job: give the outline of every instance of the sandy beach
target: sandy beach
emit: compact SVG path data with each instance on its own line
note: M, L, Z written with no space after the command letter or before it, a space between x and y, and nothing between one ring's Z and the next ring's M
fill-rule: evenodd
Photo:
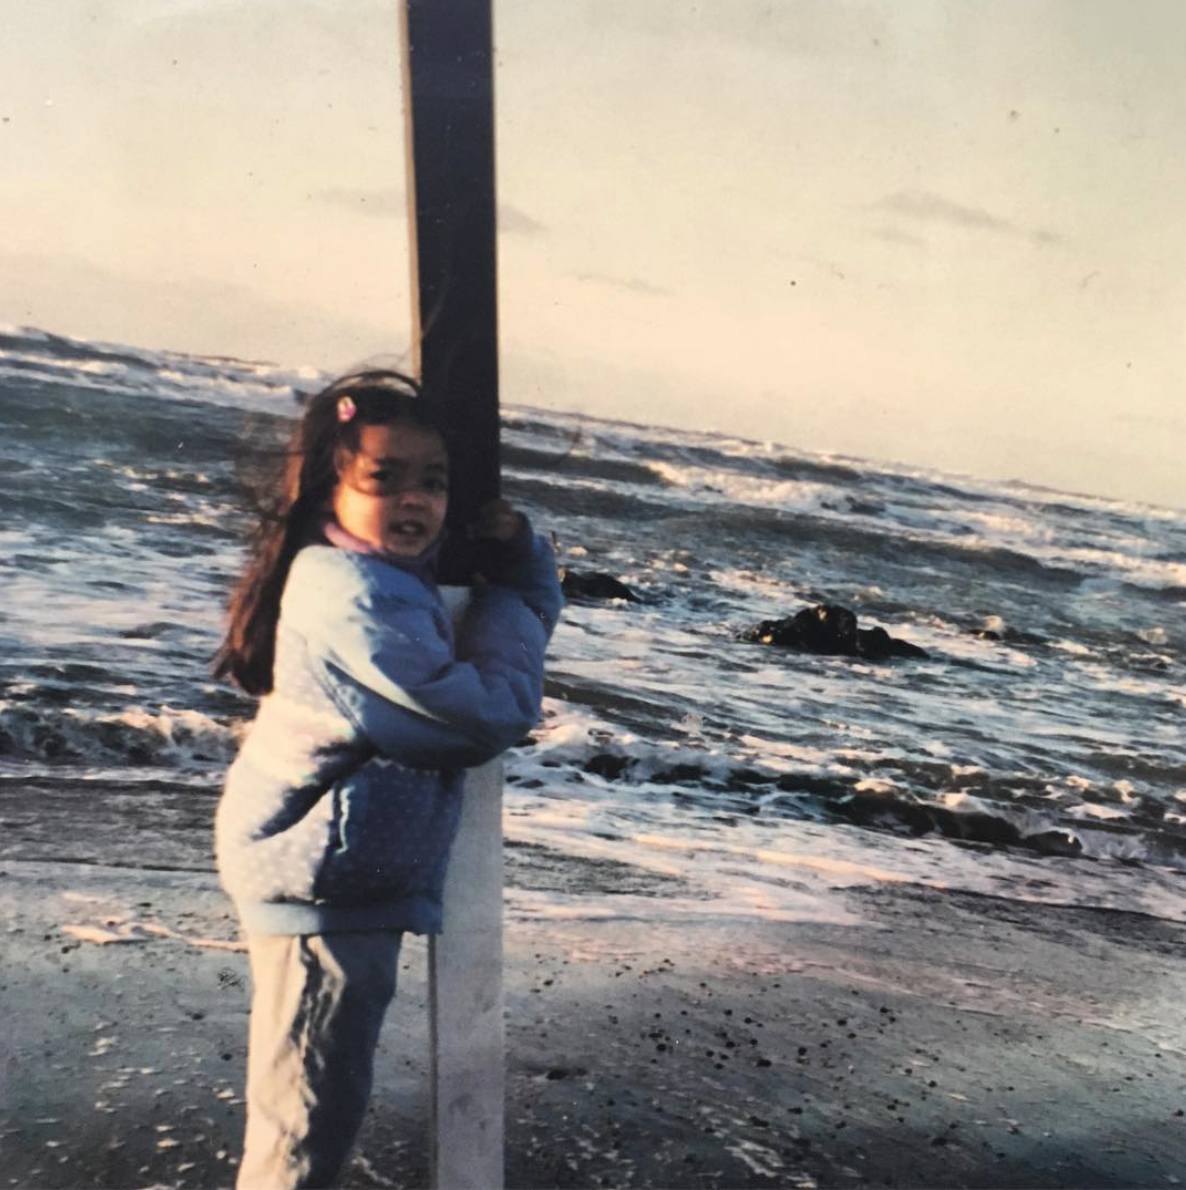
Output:
M677 928L638 920L580 920L581 895L561 898L567 917L507 922L508 1187L738 1187L787 1186L1009 1187L1166 1186L1186 1179L1186 1033L1180 1019L1180 992L1186 972L1186 927L1134 914L1083 910L897 885L842 894L859 925L690 921ZM248 987L233 917L211 874L7 860L0 881L6 960L2 986L4 1184L19 1187L229 1186L240 1141ZM374 1104L347 1183L351 1186L422 1186L427 1182L425 947L414 939L405 947L398 1000L384 1033ZM547 858L511 851L510 886L537 884ZM636 904L640 888L623 886L623 903ZM602 904L618 874L600 879Z

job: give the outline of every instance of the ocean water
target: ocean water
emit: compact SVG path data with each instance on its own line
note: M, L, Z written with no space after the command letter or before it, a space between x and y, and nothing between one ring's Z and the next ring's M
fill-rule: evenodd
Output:
M569 605L553 642L544 721L507 759L508 910L521 916L849 919L845 888L910 881L1025 900L1119 907L1186 921L1186 675L1183 670L1186 513L796 450L791 446L599 420L510 404L503 413L505 493L556 539L564 566L621 577L642 599ZM252 451L280 441L298 408L294 394L318 387L316 371L86 342L23 328L0 328L0 856L139 868L210 869L210 828L222 773L252 712L252 701L208 677L228 588L239 568L246 515L241 482ZM928 659L880 663L790 653L736 639L747 626L820 602L839 603L928 651Z

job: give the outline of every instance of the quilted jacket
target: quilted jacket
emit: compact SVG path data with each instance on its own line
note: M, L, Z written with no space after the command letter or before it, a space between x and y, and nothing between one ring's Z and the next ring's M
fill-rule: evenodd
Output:
M297 934L380 929L440 932L442 885L461 806L463 770L495 757L533 728L540 713L545 648L562 606L554 559L545 538L528 536L523 558L497 583L480 586L456 632L432 580L393 559L325 544L309 544L296 555L286 583L278 622L273 692L265 696L229 773L215 824L219 873L248 933Z

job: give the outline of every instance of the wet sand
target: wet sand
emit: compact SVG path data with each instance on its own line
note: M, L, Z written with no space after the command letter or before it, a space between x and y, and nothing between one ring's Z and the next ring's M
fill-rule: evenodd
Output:
M1186 978L1186 927L1133 914L1030 905L980 896L895 886L836 893L861 925L694 921L656 926L641 920L509 920L507 936L508 1086L508 1187L761 1187L772 1186L1024 1187L1165 1186L1186 1180L1186 1032L1179 1003ZM236 946L236 924L211 874L11 860L0 863L0 926L5 938L0 1024L0 1184L22 1187L231 1185L241 1135L247 999L246 957ZM400 994L384 1033L374 1102L347 1185L424 1186L428 1176L424 944L412 939L404 951ZM634 886L621 902L635 910L645 898Z

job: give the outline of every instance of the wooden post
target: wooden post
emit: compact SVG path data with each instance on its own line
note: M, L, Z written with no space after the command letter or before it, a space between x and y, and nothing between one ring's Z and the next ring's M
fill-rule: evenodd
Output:
M450 525L455 529L470 524L480 506L499 493L499 433L491 0L401 0L415 366L428 394L442 403L451 464ZM429 941L432 1185L439 1190L502 1190L504 1175L505 1034L502 981L502 763L495 761L467 774L464 808L445 892L445 933ZM443 558L443 582L469 582L464 554ZM456 615L467 592L447 591Z
M450 498L450 526L470 525L479 507L499 493L499 436L496 249L491 0L403 0L405 96L409 221L411 237L414 363L429 392L442 401L455 485Z

